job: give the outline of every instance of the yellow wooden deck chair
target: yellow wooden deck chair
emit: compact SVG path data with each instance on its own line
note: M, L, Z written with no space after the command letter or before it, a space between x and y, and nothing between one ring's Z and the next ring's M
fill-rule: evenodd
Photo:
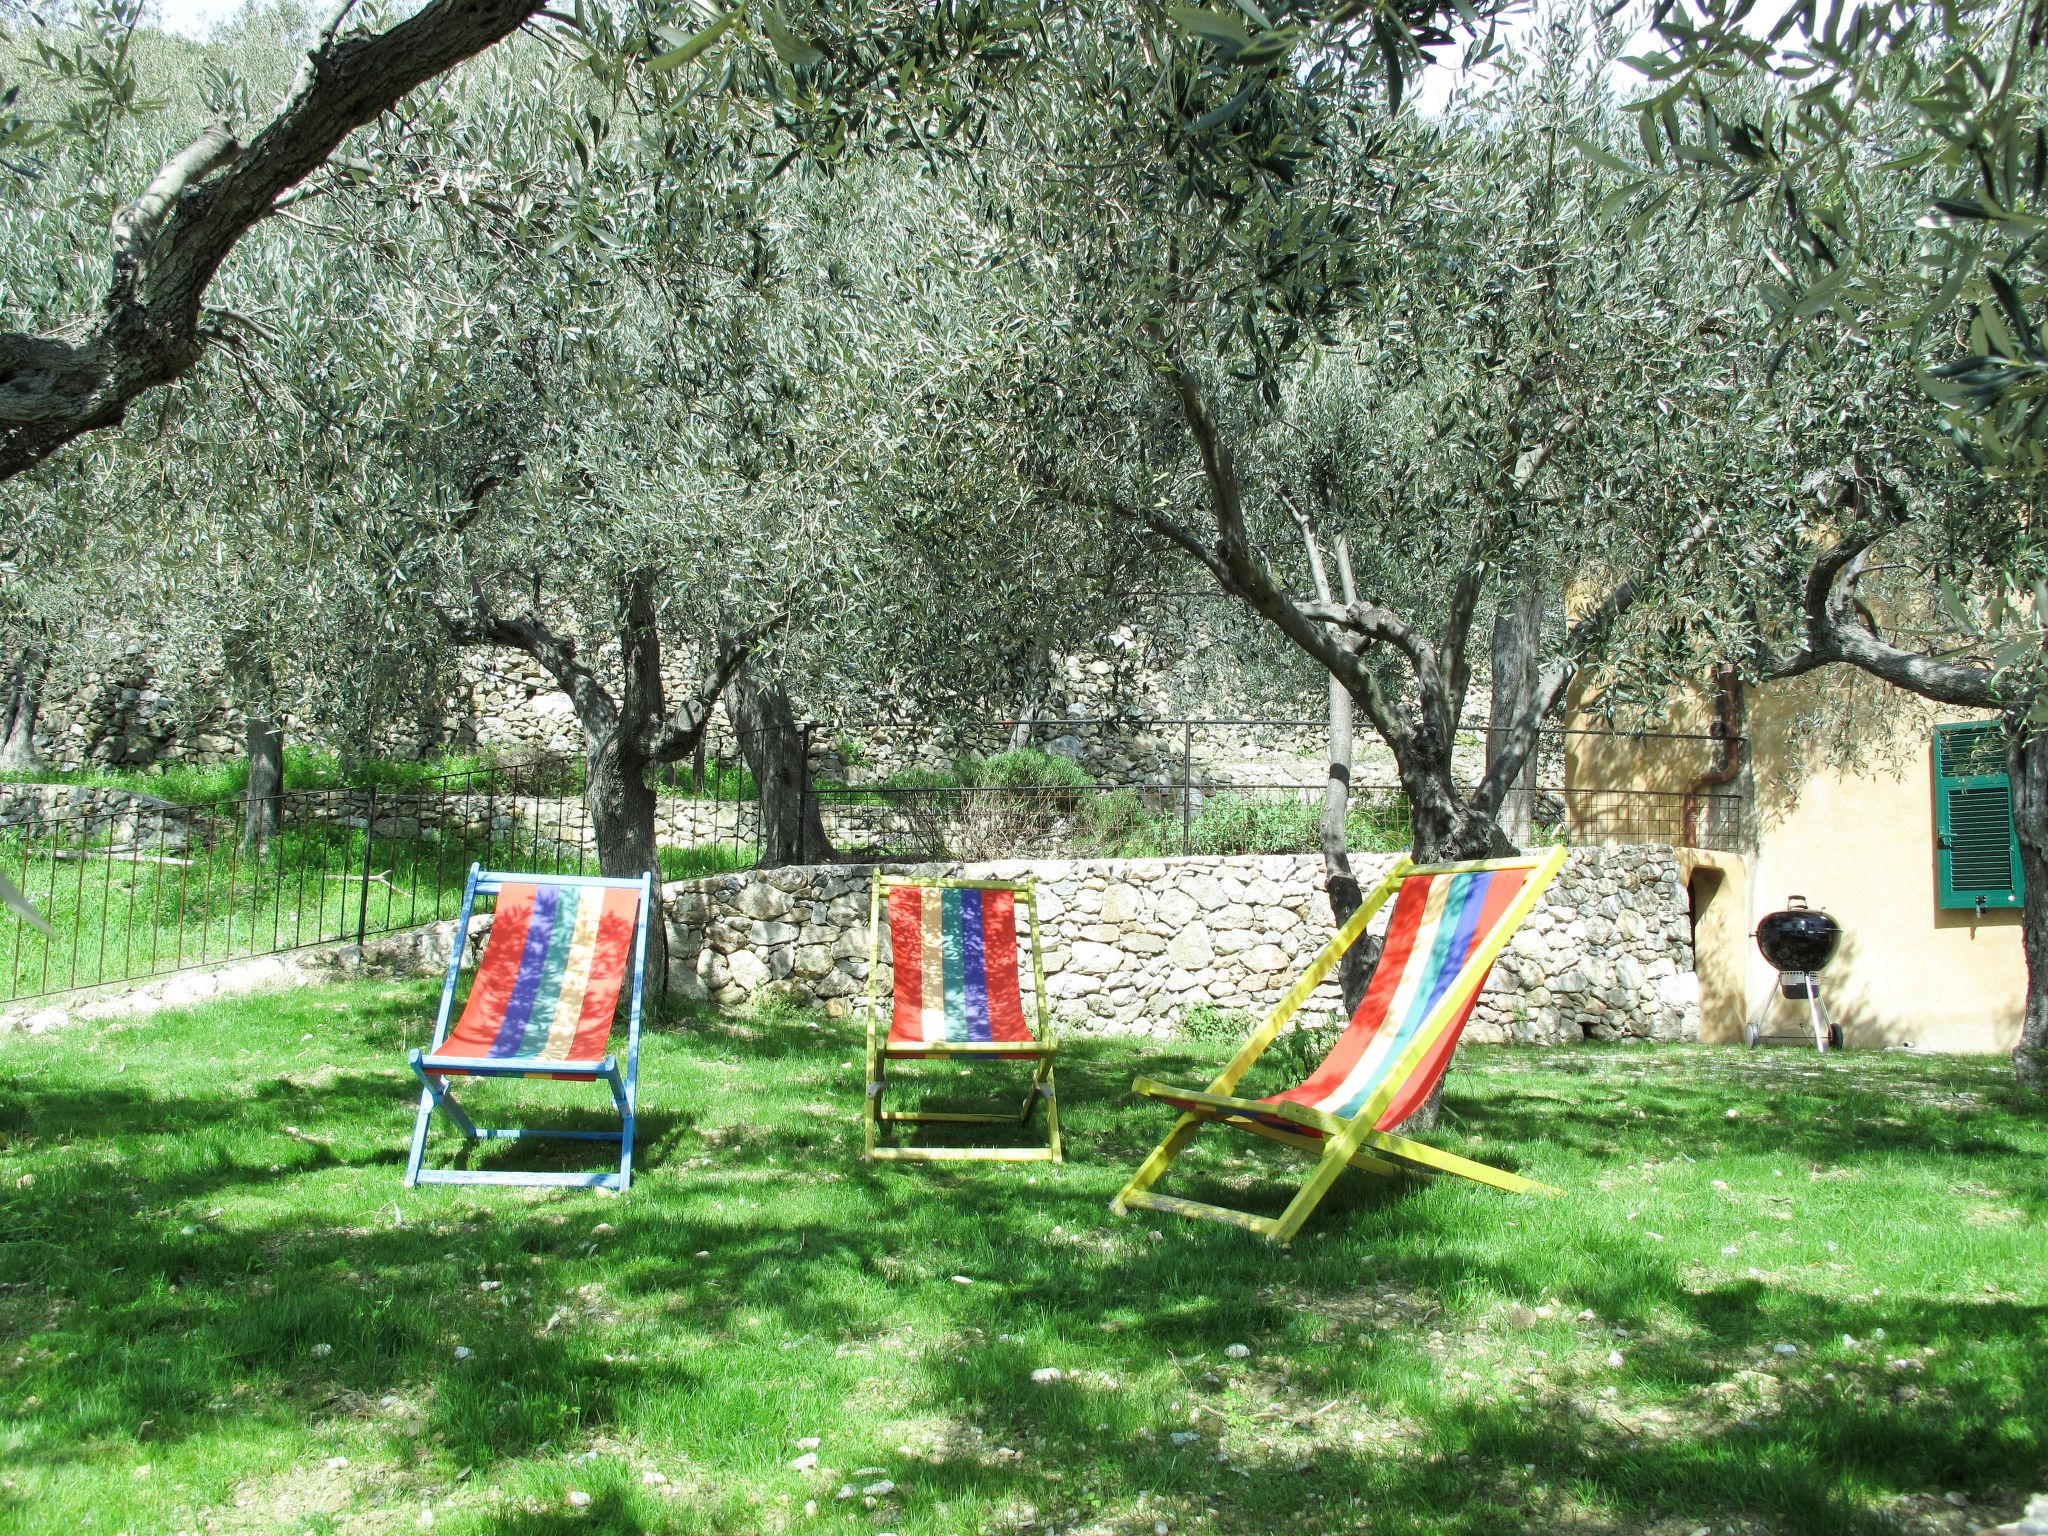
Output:
M883 875L878 869L871 885L869 966L866 999L867 1044L865 1118L866 1156L871 1160L1062 1160L1054 1076L1057 1045L1047 1026L1044 977L1034 888L1028 883L927 880ZM889 1111L883 1104L888 1063L919 1059L1034 1061L1036 1069L1020 1110L1014 1114ZM1006 1147L879 1145L884 1128L897 1122L1027 1126L1042 1098L1048 1139L1044 1145ZM1028 921L1036 1032L1027 1022L1021 988L1017 920L1020 899ZM877 1013L884 907L893 971L893 1008L885 1030Z
M1517 1193L1558 1193L1545 1185L1394 1134L1440 1081L1494 960L1562 866L1566 851L1558 848L1540 855L1430 866L1399 860L1207 1090L1176 1088L1140 1077L1132 1090L1182 1109L1180 1119L1112 1203L1112 1210L1153 1209L1228 1222L1283 1242L1290 1241L1344 1170L1450 1173ZM1211 1121L1320 1154L1312 1174L1278 1217L1265 1217L1151 1192L1172 1161ZM1259 1100L1236 1096L1236 1086L1390 897L1397 897L1378 966L1359 1009L1320 1066L1297 1087Z

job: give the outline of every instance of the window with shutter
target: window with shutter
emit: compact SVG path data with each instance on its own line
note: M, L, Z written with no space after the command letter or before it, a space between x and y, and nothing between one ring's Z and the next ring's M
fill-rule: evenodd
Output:
M1934 742L1939 906L1944 909L2014 908L2021 905L2023 891L2003 730L1995 723L1936 726Z

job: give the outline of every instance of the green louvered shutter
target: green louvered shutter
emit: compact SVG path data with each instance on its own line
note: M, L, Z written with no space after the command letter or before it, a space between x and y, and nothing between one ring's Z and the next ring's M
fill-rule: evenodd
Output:
M1938 905L1944 909L2011 908L2021 906L2023 890L2003 732L1997 724L1954 724L1935 727L1934 749L1937 827Z

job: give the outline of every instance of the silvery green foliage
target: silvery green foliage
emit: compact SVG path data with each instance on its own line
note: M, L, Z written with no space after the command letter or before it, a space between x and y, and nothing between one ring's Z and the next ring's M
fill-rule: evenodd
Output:
M1618 117L1568 30L1553 33L1536 59L1509 62L1508 83L1451 122L1388 113L1372 91L1311 61L1231 94L1209 42L1163 29L1137 43L1163 62L1156 93L1130 91L1113 63L1132 41L1107 20L1067 46L1034 111L1009 118L959 194L962 243L990 279L989 378L967 415L1043 494L1150 547L1183 555L1344 685L1447 816L1482 837L1491 811L1450 781L1449 746L1482 659L1493 604L1540 580L1557 619L1542 635L1544 691L1528 727L1555 705L1586 655L1624 639L1630 608L1681 572L1710 510L1689 493L1687 471L1726 418L1725 357L1739 342L1695 249L1623 241L1592 218L1608 188L1571 162L1569 134L1618 134ZM1342 543L1358 592L1320 607L1302 530L1315 534L1332 589L1341 588ZM1565 625L1566 594L1591 593L1592 625Z

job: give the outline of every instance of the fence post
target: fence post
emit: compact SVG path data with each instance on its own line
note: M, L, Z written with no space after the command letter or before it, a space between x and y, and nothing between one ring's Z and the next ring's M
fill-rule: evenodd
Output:
M359 949L364 945L366 937L368 887L370 882L375 819L377 815L377 790L373 783L369 790L364 827L365 843L361 873L356 944Z
M1183 721L1184 734L1182 762L1183 856L1191 852L1192 782L1192 721Z
M812 760L811 756L814 722L807 721L802 728L800 781L799 786L798 826L800 843L800 855L804 863L814 862L819 855L819 850L810 846L808 838L812 811Z

